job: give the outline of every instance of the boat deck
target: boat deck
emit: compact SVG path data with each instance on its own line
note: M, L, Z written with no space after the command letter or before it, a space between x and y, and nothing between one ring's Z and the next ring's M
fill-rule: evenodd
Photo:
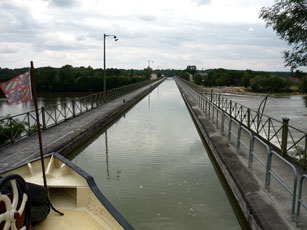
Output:
M87 210L79 210L75 209L73 210L68 209L64 210L58 210L64 213L64 217L56 213L51 210L50 213L45 221L34 227L35 230L54 230L56 225L56 229L71 230L80 229L85 230L89 229L93 230L98 229L105 229L90 215L85 211Z

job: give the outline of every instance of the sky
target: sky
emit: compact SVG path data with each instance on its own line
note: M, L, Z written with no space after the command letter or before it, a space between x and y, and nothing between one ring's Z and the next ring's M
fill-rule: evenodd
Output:
M270 71L290 71L285 67L281 52L289 48L286 42L279 39L271 28L266 28L263 20L259 19L259 14L261 7L273 6L274 0L0 0L0 68L18 68L28 66L30 61L34 62L35 67L51 66L58 67L68 64L75 66L90 66L94 68L103 68L103 40L105 34L118 36L119 40L115 42L112 36L106 37L106 60L107 68L140 69L146 68L149 64L152 69L184 69L189 65L196 65L197 69L223 68L230 69L246 69Z

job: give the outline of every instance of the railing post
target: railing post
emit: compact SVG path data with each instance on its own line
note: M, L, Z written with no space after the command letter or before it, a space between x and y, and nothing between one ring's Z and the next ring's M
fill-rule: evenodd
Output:
M270 136L271 122L271 117L269 117L268 120L268 134L267 141L270 141Z
M259 134L259 130L260 122L259 112L257 112L257 129L256 130L257 134Z
M224 135L224 128L225 116L225 112L222 112L221 125L221 133L223 137Z
M12 142L16 141L15 140L14 136L13 131L14 130L12 126L12 117L10 117L9 120L10 135L10 137L11 142Z
M250 114L250 110L251 109L247 108L247 125L250 130L251 125L250 120L251 122L250 118L251 112Z
M232 123L232 119L230 118L229 122L228 135L228 143L232 142L231 141L231 137Z
M41 107L42 119L42 127L45 131L46 128L46 124L45 113L45 108L43 107Z
M57 106L54 106L54 118L56 126L57 124L57 115L56 110L57 112Z
M229 105L229 112L231 118L232 115L232 100L230 100Z
M304 161L303 166L305 171L307 164L306 166L307 161L306 163L307 158L306 160L307 155L306 157L307 153L307 133L305 133L305 142L304 157Z
M220 97L221 95L219 93L218 98L218 107L220 107Z
M27 112L27 114L28 122L27 120L28 126L28 136L31 136L31 130L30 119L30 115L29 114L31 113Z
M210 100L212 103L213 99L213 90L210 90Z
M216 127L218 130L218 109L216 107Z
M73 98L72 103L72 110L73 114L72 114L74 118L76 116L75 107L75 101Z
M237 137L237 147L236 145L237 149L237 151L238 153L240 149L241 137L241 123L239 123Z
M67 109L66 111L67 107L66 102L64 104L64 119L66 122L67 118Z
M281 146L282 154L284 157L287 153L287 146L288 132L288 128L289 118L283 118L282 131L282 141Z

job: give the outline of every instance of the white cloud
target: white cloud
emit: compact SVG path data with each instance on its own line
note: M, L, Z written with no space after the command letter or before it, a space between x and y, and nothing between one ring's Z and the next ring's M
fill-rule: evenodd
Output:
M116 34L120 40L115 43L113 39L107 38L107 66L119 68L146 68L148 60L154 60L152 67L184 69L187 65L196 64L198 68L209 68L218 67L244 69L275 70L289 70L284 68L281 51L288 48L286 42L280 41L271 29L265 29L264 22L258 18L260 7L272 5L274 0L148 0L102 0L0 0L0 67L20 67L28 65L30 60L36 60L36 66L61 66L67 64L98 67L102 67L102 56L103 34Z

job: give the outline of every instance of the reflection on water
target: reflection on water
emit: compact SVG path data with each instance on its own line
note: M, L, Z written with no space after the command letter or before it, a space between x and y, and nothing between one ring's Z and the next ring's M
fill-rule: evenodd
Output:
M106 152L105 150L106 156L106 165L107 179L110 179L109 166L109 155L108 155L109 153L108 144L107 131L105 131L105 148Z
M199 136L187 109L173 80L167 80L124 116L111 126L106 132L102 132L74 152L68 157L93 176L97 184L105 195L136 229L240 229L240 227Z

